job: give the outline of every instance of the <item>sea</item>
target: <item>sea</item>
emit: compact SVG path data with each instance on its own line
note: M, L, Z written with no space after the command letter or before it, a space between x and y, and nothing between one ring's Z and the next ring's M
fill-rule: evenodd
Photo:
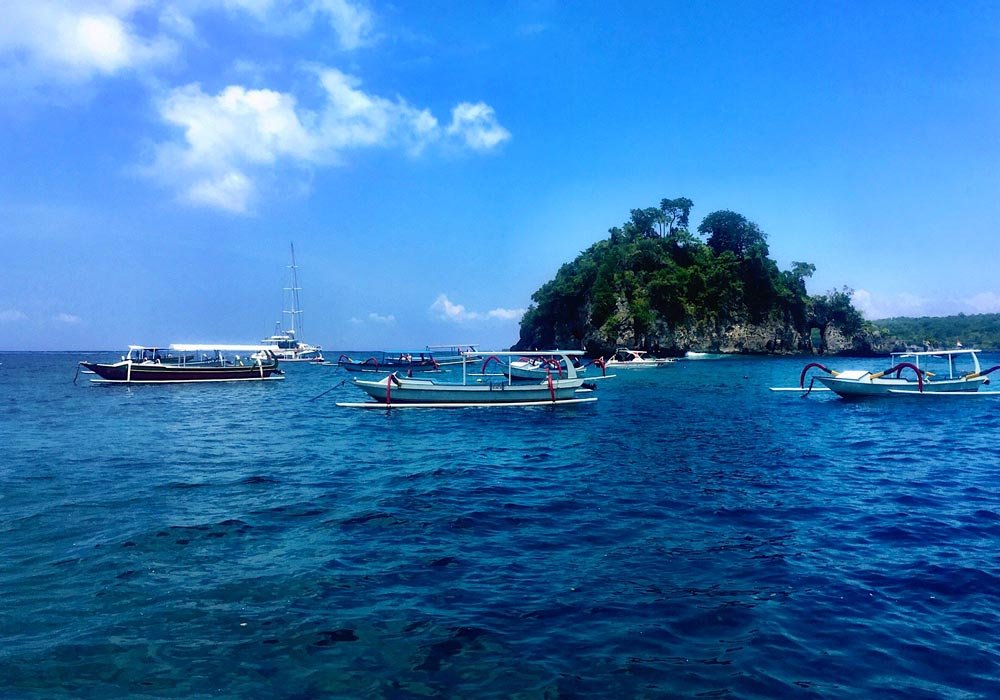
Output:
M1000 690L1000 397L845 400L828 393L770 392L772 386L796 386L806 358L743 358L677 362L661 369L623 371L598 385L596 403L551 407L432 410L358 410L336 404L367 399L336 366L286 365L286 381L204 385L98 386L76 373L78 360L115 360L120 353L2 353L0 359L0 698L518 698L997 698ZM886 368L885 360L824 358L831 369Z

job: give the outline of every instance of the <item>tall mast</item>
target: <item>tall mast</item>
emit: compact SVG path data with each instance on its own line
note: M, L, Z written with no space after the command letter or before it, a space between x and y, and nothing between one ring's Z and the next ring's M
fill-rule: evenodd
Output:
M285 288L285 291L291 291L291 302L292 308L282 312L291 316L291 327L294 337L297 339L301 337L302 327L301 317L302 311L299 307L299 293L300 289L297 280L297 267L295 262L294 249L294 243L291 243L291 265L288 266L291 271L291 287Z

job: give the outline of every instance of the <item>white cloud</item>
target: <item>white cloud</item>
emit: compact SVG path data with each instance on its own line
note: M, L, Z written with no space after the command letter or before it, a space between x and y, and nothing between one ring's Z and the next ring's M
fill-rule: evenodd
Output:
M163 34L143 35L136 25L134 16L144 3L133 0L113 0L101 2L93 0L33 0L29 2L14 0L3 5L3 20L0 24L0 66L13 64L24 81L82 82L99 75L106 76L163 62L176 53L175 43Z
M192 39L196 37L197 33L193 19L176 5L168 5L162 9L158 18L161 26L170 32L186 39Z
M223 0L225 7L231 10L244 12L257 20L264 29L272 32L288 34L300 34L306 32L316 21L326 21L337 36L340 48L349 51L363 47L373 42L374 19L370 11L363 5L342 0Z
M395 316L391 314L384 315L372 312L366 317L367 322L384 325L390 325L395 324L396 320ZM351 317L348 322L354 325L364 325L366 320L355 317Z
M870 320L906 316L920 316L927 315L929 300L910 293L904 292L887 296L875 295L864 289L854 290L852 302L865 318Z
M71 324L79 324L82 322L81 318L75 315L63 312L56 314L53 318L57 321L62 323Z
M321 114L315 134L320 149L332 151L371 146L401 146L414 155L420 153L426 145L439 137L438 122L429 111L412 107L401 98L394 100L368 94L360 90L361 81L331 67L316 71L326 92L327 101Z
M319 12L324 12L328 17L332 27L337 34L343 49L350 50L356 49L370 43L373 24L371 13L364 7L342 0L316 0L312 5Z
M993 292L983 292L963 300L973 313L1000 313L1000 294Z
M493 319L505 321L518 320L522 317L526 309L510 309L498 308L485 312L471 311L466 309L464 305L454 303L444 294L440 294L429 308L439 319L461 323Z
M452 110L452 121L448 128L448 133L459 137L469 148L482 151L490 150L510 139L511 133L497 122L493 108L482 102L474 104L468 103L461 103Z
M186 199L192 203L214 207L236 213L245 213L248 209L249 203L255 192L255 187L246 176L236 170L193 182L185 194Z
M911 317L955 315L959 313L973 314L990 313L1000 313L1000 294L990 291L982 292L966 298L946 297L927 298L906 292L887 295L874 294L868 290L860 289L854 292L852 299L854 305L866 319L872 320L899 317Z
M5 309L0 311L0 322L14 322L27 320L28 316L21 311L14 309Z
M510 321L511 320L518 320L525 314L525 309L511 309L497 308L487 312L487 317Z
M171 90L158 102L161 119L181 129L181 139L159 145L154 163L145 172L171 186L181 186L181 196L190 202L245 214L250 209L256 192L255 178L263 168L306 167L341 163L348 151L366 148L399 148L414 157L444 136L436 118L427 110L414 107L401 98L391 99L363 92L358 79L331 68L315 68L315 73L324 90L324 102L315 110L302 108L294 95L267 89L251 89L233 84L215 95L206 94L197 83ZM488 142L496 143L496 137L487 135L489 122L508 136L495 122L492 109L481 103L461 118L460 140L476 150L482 150Z

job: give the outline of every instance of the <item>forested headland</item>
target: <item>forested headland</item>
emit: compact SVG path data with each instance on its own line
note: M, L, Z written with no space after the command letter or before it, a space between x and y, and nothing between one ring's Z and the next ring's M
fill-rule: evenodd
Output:
M959 314L955 316L907 318L903 317L883 319L871 322L885 335L894 337L899 343L912 347L945 348L954 347L960 342L964 347L994 350L1000 349L1000 314Z
M593 355L606 354L621 346L646 349L665 354L681 354L687 350L772 354L845 352L867 354L884 351L880 329L865 322L851 302L851 290L845 287L817 295L807 294L806 281L817 268L809 262L793 262L790 269L782 271L770 257L766 233L738 212L722 210L709 213L693 232L688 228L693 201L685 197L662 200L658 206L632 210L629 219L558 270L556 276L531 295L533 302L522 319L517 349L542 348L583 348Z

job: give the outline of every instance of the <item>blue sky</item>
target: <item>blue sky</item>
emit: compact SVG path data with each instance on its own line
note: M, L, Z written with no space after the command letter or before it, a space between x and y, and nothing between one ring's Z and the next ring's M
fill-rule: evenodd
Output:
M5 262L0 280L0 349L118 349L129 343L252 342L270 333L281 314L291 241L298 257L306 340L341 349L397 348L450 343L510 346L532 293L570 259L628 218L629 210L683 195L693 200L692 225L718 208L735 210L760 225L780 266L803 260L817 265L810 292L850 286L868 317L1000 312L996 248L1000 215L1000 6L995 3L607 2L408 3L260 0L11 0L0 11L0 233Z

